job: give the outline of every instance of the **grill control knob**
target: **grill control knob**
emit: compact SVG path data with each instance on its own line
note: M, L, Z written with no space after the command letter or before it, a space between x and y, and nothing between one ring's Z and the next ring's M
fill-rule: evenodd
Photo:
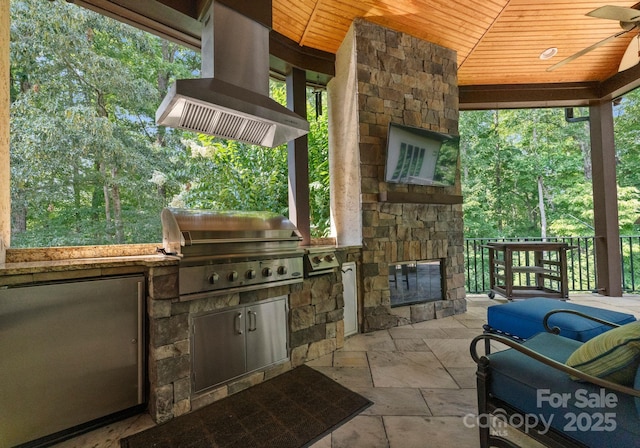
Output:
M218 274L214 272L209 278L209 283L213 285L214 284L216 284L219 280L219 276Z
M267 267L266 267L262 270L262 274L264 277L268 277L272 276L273 273L271 268Z
M277 269L277 273L280 275L286 275L287 273L287 267L285 266L279 266Z
M332 262L334 259L335 258L333 254L329 254L324 257L324 259L328 262Z
M313 258L313 262L314 264L318 264L321 263L322 259L318 256L314 256Z
M238 273L235 271L233 271L228 274L228 280L231 281L236 281L238 278Z
M253 269L249 269L245 274L247 279L255 279L256 277L256 271Z

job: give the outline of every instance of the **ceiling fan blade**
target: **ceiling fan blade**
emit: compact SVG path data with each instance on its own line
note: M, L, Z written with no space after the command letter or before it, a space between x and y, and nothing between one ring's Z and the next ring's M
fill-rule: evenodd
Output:
M614 20L622 22L636 22L640 21L640 10L624 7L609 5L595 9L585 15L598 18Z
M596 43L574 54L551 66L546 69L546 71L551 71L555 70L572 61L590 52L614 39L621 36L632 30L623 30Z

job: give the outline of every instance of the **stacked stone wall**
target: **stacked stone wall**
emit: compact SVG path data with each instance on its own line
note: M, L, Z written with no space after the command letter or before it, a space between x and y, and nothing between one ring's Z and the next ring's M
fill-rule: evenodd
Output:
M462 204L409 203L381 202L384 193L410 193L414 195L461 195L459 175L454 186L444 188L427 186L391 184L384 181L387 135L389 122L417 127L448 134L458 134L458 97L456 55L454 51L362 20L356 20L353 25L357 79L361 207L362 211L362 270L364 326L365 331L392 327L401 324L451 315L466 310L464 280L463 221ZM404 310L390 310L389 264L396 262L444 259L446 291L442 302L413 306Z

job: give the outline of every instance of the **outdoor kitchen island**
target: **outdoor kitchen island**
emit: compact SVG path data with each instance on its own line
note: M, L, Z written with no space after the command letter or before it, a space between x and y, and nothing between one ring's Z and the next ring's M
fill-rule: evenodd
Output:
M182 261L179 257L157 253L162 244L29 249L8 249L6 263L0 267L0 289L47 284L72 284L79 282L128 277L134 274L143 278L143 311L146 310L146 321L143 335L144 346L142 399L144 403L137 412L147 409L152 418L159 423L189 412L280 374L306 362L336 350L343 345L344 336L342 287L340 269L331 269L321 275L307 277L301 274L294 282L240 291L232 290L181 299L179 276ZM278 301L286 311L284 320L278 318L277 322L282 323L287 345L285 355L257 369L251 369L228 380L196 391L193 384L192 351L192 323L194 318L217 312L265 304ZM359 262L360 247L336 249L335 254L340 263L347 261ZM301 265L304 256L305 248L296 248ZM27 349L21 354L27 359L30 355ZM278 266L274 266L272 275L277 275ZM328 248L324 240L323 252Z
M343 307L342 287L338 271L328 274L305 279L301 282L241 292L235 292L188 300L181 300L178 291L179 266L150 268L148 303L149 325L149 377L150 383L149 412L156 422L162 422L199 408L287 371L310 360L320 357L342 347L344 340ZM278 302L286 297L288 345L288 359L275 359L273 363L257 370L248 371L225 382L194 391L192 372L194 342L190 322L203 316L213 316L218 312L232 311L234 318L246 309L243 319L248 319L252 305Z
M346 261L358 261L359 248L335 250L335 256L340 263L319 275L309 276L303 262L305 251L299 245L300 237L291 222L283 217L267 213L224 213L167 209L163 213L163 243L165 251L173 252L180 247L180 262L174 266L163 266L150 269L148 303L149 325L149 376L150 386L149 409L151 415L158 423L199 408L343 347L344 337L342 279L338 265ZM234 340L212 342L215 328L201 328L208 323L214 327L229 326ZM271 325L269 344L263 344L253 336L265 325ZM213 371L221 358L236 365L226 372ZM176 239L179 235L188 236L184 243ZM271 316L267 322L261 323L265 315ZM245 357L238 357L237 351L244 351Z

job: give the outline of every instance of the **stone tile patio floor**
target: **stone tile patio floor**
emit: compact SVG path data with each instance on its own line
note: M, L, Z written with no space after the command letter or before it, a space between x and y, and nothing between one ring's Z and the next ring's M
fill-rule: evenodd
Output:
M471 339L482 332L482 326L486 321L486 307L497 303L484 295L467 296L468 306L466 314L348 337L343 348L331 355L307 363L347 387L369 398L375 404L335 431L313 445L313 448L416 448L449 446L474 448L479 446L477 428L471 427L474 419L464 417L476 413L475 365L468 352ZM144 414L103 428L57 445L58 448L85 447L105 448L118 447L120 438L153 425L149 416ZM613 298L587 294L569 296L572 302L633 313L640 319L640 296ZM542 446L513 429L508 429L508 437L524 448L536 448Z

